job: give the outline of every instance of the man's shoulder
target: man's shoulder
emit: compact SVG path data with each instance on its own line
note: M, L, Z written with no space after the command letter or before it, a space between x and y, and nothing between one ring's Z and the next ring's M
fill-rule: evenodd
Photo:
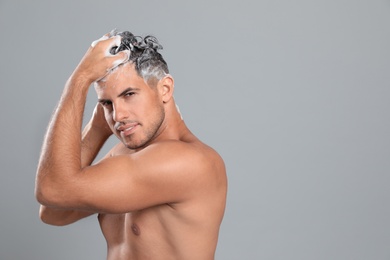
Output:
M150 162L159 162L166 167L172 169L176 169L180 171L193 172L193 174L198 175L203 173L216 172L220 172L224 174L224 162L222 158L214 149L199 141L193 142L185 142L178 140L166 140L157 142L136 153L132 154L132 156L136 157L140 156L147 157Z
M222 161L222 159L218 153L214 149L200 141L192 142L187 142L179 140L165 140L153 144L149 146L145 150L145 152L156 153L160 155L164 154L168 157L172 158L185 159L187 156L193 162L197 160L201 160L202 162L215 161Z
M141 163L143 168L147 168L151 167L152 169L162 171L165 169L172 172L192 172L196 175L213 172L218 173L225 174L224 162L222 158L214 149L199 141L189 142L178 140L163 140L149 145L146 147L138 151L134 151L124 147L116 149L116 152L111 154L112 157L121 156L125 156L123 159L127 157L134 161Z

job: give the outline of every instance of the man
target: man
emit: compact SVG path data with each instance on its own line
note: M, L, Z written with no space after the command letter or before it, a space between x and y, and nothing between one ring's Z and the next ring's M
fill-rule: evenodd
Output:
M214 150L201 142L187 128L178 110L173 97L174 81L162 56L158 51L161 47L156 38L148 36L143 39L128 32L119 33L111 32L93 43L66 83L61 99L48 127L37 171L36 196L41 205L40 216L43 222L54 225L66 225L98 212L98 219L108 247L107 259L152 259L209 260L214 259L220 225L223 217L226 199L227 181L223 160ZM93 82L99 101L89 122L81 133L82 120L88 89ZM113 134L121 141L98 163L91 165L103 144Z

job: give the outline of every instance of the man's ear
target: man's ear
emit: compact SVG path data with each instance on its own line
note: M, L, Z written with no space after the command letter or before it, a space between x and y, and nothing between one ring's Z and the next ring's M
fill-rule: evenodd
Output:
M159 81L159 88L161 95L162 100L165 104L166 103L173 97L174 87L174 80L172 76L168 74L169 75L167 75Z

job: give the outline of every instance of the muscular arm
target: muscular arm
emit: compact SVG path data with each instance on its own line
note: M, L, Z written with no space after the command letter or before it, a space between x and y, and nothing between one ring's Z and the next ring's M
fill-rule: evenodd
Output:
M101 106L98 104L95 109L93 116L90 121L85 127L82 134L81 151L81 167L83 168L90 165L96 157L101 148L111 133L107 126L103 126L99 127L96 123L96 121L101 121L103 114ZM42 205L41 204L39 214L42 221L48 224L61 226L70 224L81 219L91 215L95 213L90 211L72 210L66 210L59 208L53 208Z
M92 118L81 135L81 128L83 112L88 89L91 83L105 75L108 70L116 66L126 58L123 52L114 56L107 54L107 50L113 46L117 45L120 38L116 37L101 42L90 48L66 84L64 91L56 111L54 114L48 129L43 146L37 173L36 186L36 196L42 205L40 209L40 217L44 222L56 225L65 225L92 214L94 212L74 210L72 209L67 210L51 203L46 199L53 195L47 195L48 191L52 192L56 188L54 184L61 184L83 168L90 165L109 135L94 123L96 118ZM96 117L96 108L94 115ZM44 194L48 196L41 196Z
M209 155L214 153L209 152L205 153L208 149L169 138L149 145L133 154L124 154L107 158L92 166L83 167L81 156L81 129L82 116L89 85L107 72L107 68L112 68L113 64L118 64L119 57L107 55L112 45L107 40L90 49L68 81L57 109L52 118L43 146L37 173L36 186L36 197L41 204L49 207L105 213L123 213L168 203L179 203L195 197L199 200L199 194L206 196L207 192L200 192L216 185L217 175L209 173L222 171L219 163L214 163L218 159L213 154L213 160ZM165 90L171 86L164 86Z

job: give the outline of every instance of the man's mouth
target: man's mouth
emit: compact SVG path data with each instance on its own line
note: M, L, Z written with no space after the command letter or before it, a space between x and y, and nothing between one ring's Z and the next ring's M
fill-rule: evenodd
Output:
M121 135L127 136L131 134L135 131L135 128L140 124L136 123L130 123L132 124L127 124L121 125L115 129L117 129L117 131L119 131Z

